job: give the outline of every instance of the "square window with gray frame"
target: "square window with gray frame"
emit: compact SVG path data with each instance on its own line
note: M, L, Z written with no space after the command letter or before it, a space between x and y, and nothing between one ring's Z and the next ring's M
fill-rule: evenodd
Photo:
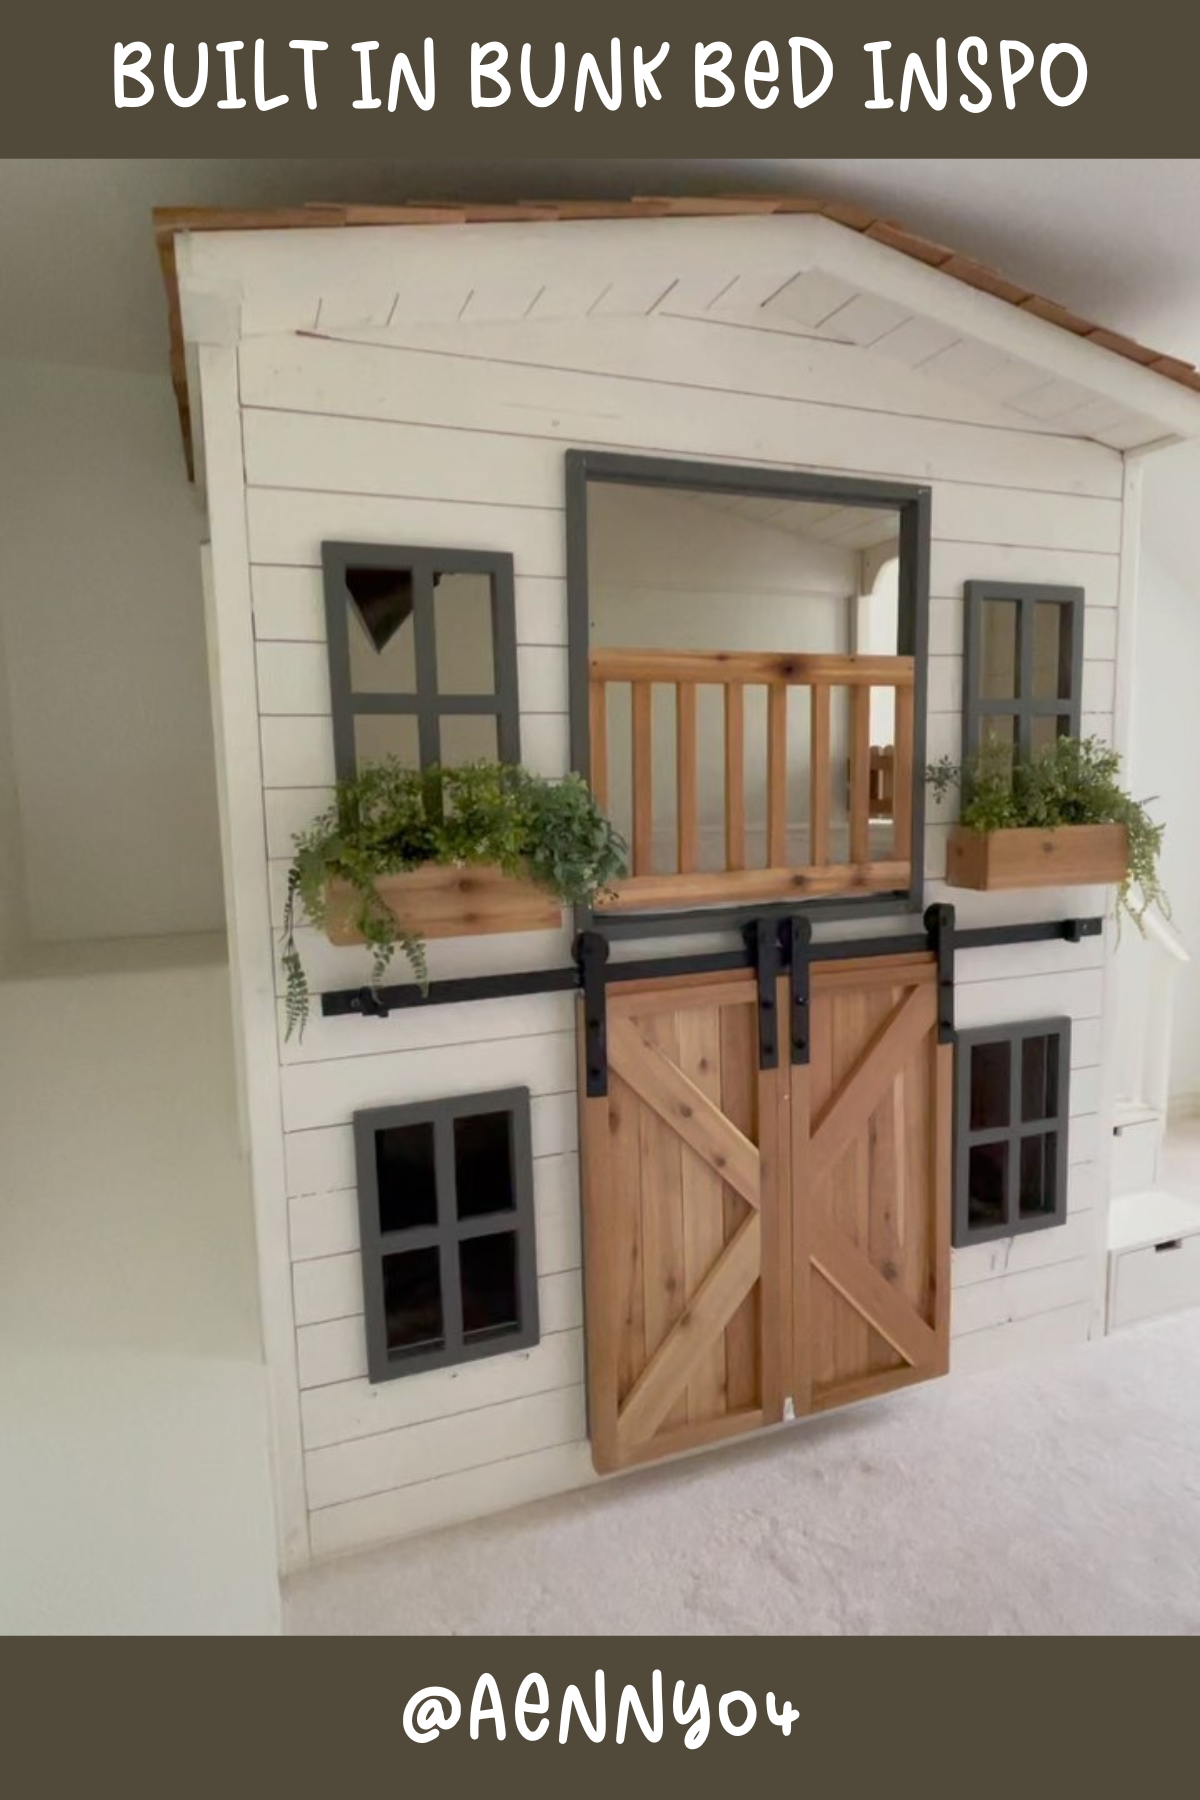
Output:
M968 757L987 740L999 742L1024 761L1062 736L1078 736L1080 728L1083 649L1084 592L1078 588L971 580L965 584L963 679L963 752Z
M960 1032L956 1049L954 1246L962 1246L1061 1224L1066 1219L1070 1056L1070 1021L1058 1019Z
M354 1124L368 1372L372 1383L535 1345L539 1338L529 1090L513 1089L358 1112Z
M322 548L336 774L340 780L354 776L361 764L395 757L405 767L450 766L482 759L516 763L520 760L519 711L512 556L503 553L326 542Z

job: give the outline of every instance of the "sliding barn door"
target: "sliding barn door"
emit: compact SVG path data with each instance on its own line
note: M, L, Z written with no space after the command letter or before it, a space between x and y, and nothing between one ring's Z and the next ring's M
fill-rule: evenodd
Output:
M749 974L732 978L683 978L651 984L611 985L607 1012L608 1094L583 1101L582 1140L590 1432L597 1469L613 1470L744 1432L782 1415L786 1358L789 1264L783 1226L780 1154L787 1146L788 1069L760 1072L755 983Z
M792 1150L794 1293L792 1391L796 1413L826 1408L945 1372L948 1365L952 1047L938 1044L936 964L931 956L911 956L814 965L811 980L810 1064L792 1071Z

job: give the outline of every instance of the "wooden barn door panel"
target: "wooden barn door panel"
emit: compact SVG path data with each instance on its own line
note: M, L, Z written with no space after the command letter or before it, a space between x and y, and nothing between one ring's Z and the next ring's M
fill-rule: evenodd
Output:
M948 1358L951 1048L937 1044L936 966L928 956L822 965L813 970L811 1005L811 1063L792 1072L795 1297L793 1361L796 1411L823 1409L945 1372Z
M750 1430L780 1415L789 1303L779 1201L780 1111L786 1104L786 1075L758 1070L755 986L750 976L733 980L682 980L609 991L608 1018L609 1094L583 1102L583 1146L590 1429L597 1468L618 1468Z

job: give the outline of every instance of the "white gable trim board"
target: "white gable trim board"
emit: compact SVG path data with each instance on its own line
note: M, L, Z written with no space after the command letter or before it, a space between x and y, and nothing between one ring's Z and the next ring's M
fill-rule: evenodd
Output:
M177 244L211 538L209 622L239 1051L254 1182L264 1333L271 1380L281 1555L285 1565L475 1515L595 1480L587 1444L574 1025L566 997L471 1002L376 1020L312 1018L302 1043L283 1041L277 939L291 835L325 802L334 774L320 563L324 540L453 545L513 555L524 761L551 776L568 768L564 453L569 448L856 475L928 487L932 513L927 754L959 751L963 582L981 578L1077 585L1086 589L1083 727L1109 738L1126 703L1137 497L1123 451L1200 430L1200 397L821 219L801 217L196 234ZM501 1045L504 1085L530 1089L541 1339L533 1348L374 1386L366 1380L351 1114L367 1108L494 1088ZM955 1252L951 1366L955 1370L1086 1338L1102 1274L1111 1084L1105 1061L1111 945L1096 941L974 950L959 959L956 1018L963 1028L1054 1017L1072 1021L1071 1158L1066 1225ZM947 815L930 810L922 849L930 900L952 900L967 926L1102 912L1104 893L973 894L943 887ZM434 978L560 965L569 953L567 931L432 944ZM302 934L315 989L362 984L367 960Z

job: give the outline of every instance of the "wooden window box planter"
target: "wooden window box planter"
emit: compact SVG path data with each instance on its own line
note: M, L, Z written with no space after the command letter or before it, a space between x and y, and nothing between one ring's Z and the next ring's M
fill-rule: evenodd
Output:
M515 878L490 865L430 865L379 879L374 885L386 905L407 930L425 939L552 929L562 925L562 904L552 892L526 880ZM331 883L327 895L326 936L336 946L354 945L363 941L353 922L357 908L357 894L345 883Z
M981 833L957 825L951 829L947 855L947 885L985 891L1116 883L1123 881L1129 868L1128 835L1124 825L1102 824L1051 828L1024 827Z

